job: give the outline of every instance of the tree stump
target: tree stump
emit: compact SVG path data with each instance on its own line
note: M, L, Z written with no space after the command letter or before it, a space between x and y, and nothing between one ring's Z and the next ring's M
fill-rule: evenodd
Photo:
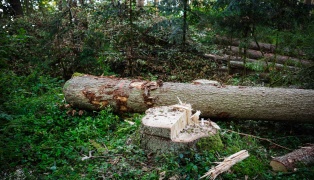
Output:
M206 148L211 148L216 149L223 146L218 134L220 127L213 122L206 120L199 120L200 111L198 111L192 116L192 109L190 104L175 104L177 105L156 107L151 108L146 111L146 115L142 118L141 139L141 146L145 149L155 152L159 151L160 152L178 151L191 148L197 148L201 149ZM205 143L208 146L204 146Z

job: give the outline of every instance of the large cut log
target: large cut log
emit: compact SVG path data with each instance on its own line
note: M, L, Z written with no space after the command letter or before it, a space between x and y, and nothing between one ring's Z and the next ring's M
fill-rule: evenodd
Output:
M299 165L305 165L314 164L314 145L310 145L312 146L303 147L285 155L279 157L275 157L270 163L270 164L274 171L279 171L283 172L294 171L298 164Z
M100 110L105 108L110 105L118 112L145 112L148 108L156 106L165 106L175 104L178 102L177 96L184 102L189 102L196 109L201 111L203 117L224 118L248 119L267 120L281 120L286 121L293 120L297 120L301 122L314 122L314 90L274 88L258 87L228 86L222 86L218 84L187 83L155 82L140 80L133 80L111 77L99 77L88 75L80 75L72 78L66 82L63 89L66 101L74 107L92 110Z

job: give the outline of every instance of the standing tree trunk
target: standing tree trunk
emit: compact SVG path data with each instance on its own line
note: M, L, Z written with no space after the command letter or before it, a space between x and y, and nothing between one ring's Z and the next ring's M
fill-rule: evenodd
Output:
M183 33L182 42L184 49L185 47L186 41L186 37L187 27L188 29L187 24L187 10L188 2L187 0L183 0Z
M143 8L144 6L144 0L137 0L137 7L139 8Z
M141 80L133 80L85 75L74 77L65 83L64 88L64 94L67 101L74 107L92 110L100 110L105 108L110 105L118 112L144 112L151 107L172 105L178 103L178 97L183 102L191 103L194 109L201 111L203 117L245 119L258 120L274 120L289 121L296 120L302 122L314 122L314 90L255 87L227 86L222 86L217 83L210 85L196 83L192 84L182 83L171 83L153 82Z
M130 0L129 1L129 26L130 30L129 39L129 43L126 51L129 70L130 70L130 74L132 75L134 74L133 57L133 49L134 39L133 35L134 37L133 29L134 25L133 27L133 11L132 6L133 8L132 2L134 1Z
M58 10L61 11L63 10L63 0L58 0L57 3Z
M13 10L13 15L16 17L23 16L23 10L21 5L21 1L19 0L9 0L9 2Z
M83 0L79 0L79 3L82 7L85 6L85 1Z
M155 12L156 10L156 15L158 15L158 10L159 12L158 8L159 4L159 0L154 0Z

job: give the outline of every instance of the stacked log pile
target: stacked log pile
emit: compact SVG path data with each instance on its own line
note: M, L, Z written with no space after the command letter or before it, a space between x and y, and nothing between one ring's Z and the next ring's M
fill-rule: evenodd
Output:
M232 40L222 37L216 37L214 42L219 45L225 46L224 55L210 54L205 54L204 57L208 58L213 60L219 64L223 67L227 66L231 69L242 69L245 67L245 63L254 63L260 65L265 70L271 67L279 70L283 70L283 69L292 71L296 71L300 69L300 67L308 67L313 65L313 62L301 58L305 56L303 52L299 52L293 56L281 55L276 53L276 49L275 45L264 43L249 42L247 46L249 48L245 51L244 48L240 48L240 41L236 39ZM221 70L225 70L222 67ZM243 60L245 56L245 61Z

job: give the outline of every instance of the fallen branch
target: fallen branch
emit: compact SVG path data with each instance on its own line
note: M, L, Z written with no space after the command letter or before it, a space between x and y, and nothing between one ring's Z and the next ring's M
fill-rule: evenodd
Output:
M84 156L84 158L83 156L81 160L83 161L88 159L99 158L108 158L105 156L92 156L92 152L94 151L89 151L89 156L87 156L83 154Z
M225 130L229 132L237 133L237 134L246 136L255 138L261 140L266 141L274 145L284 149L291 150L292 150L292 149L285 147L271 141L271 140L264 138L263 138L256 136L244 133L237 132L232 130L224 129Z
M202 179L206 177L210 176L210 179L214 180L218 175L230 169L232 166L248 157L249 157L248 151L244 150L242 150L224 159L224 161L219 163L219 165L214 167L215 168L210 169L207 173L203 175L200 179Z

